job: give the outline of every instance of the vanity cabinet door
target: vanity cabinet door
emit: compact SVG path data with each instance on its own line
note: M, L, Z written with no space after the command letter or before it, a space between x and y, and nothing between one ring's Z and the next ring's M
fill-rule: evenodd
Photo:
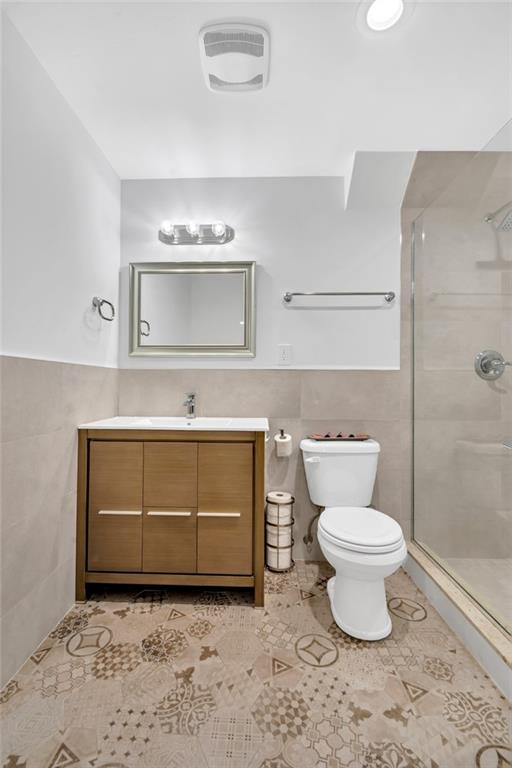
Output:
M198 478L197 569L198 573L223 574L253 574L253 445L246 443L201 443L198 447Z
M145 442L144 447L144 507L143 530L143 559L142 570L147 573L195 573L196 569L197 455L198 448L197 443L181 442Z
M143 444L139 442L92 441L90 447L88 530L88 571L140 571L142 564L142 493L143 471Z
M144 447L144 506L193 508L197 507L197 455L198 447L197 443L181 442L145 442Z

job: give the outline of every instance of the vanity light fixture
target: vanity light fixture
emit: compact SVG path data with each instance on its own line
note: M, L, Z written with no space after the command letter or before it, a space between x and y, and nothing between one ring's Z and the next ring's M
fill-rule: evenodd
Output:
M168 245L173 245L224 244L229 242L234 239L235 234L234 229L227 225L224 221L218 220L210 224L203 224L193 221L186 224L173 224L169 220L165 220L161 223L158 235L159 240Z

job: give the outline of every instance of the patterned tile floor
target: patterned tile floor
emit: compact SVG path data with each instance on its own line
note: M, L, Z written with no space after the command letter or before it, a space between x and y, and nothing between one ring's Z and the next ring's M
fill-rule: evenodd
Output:
M348 638L333 622L324 590L330 571L325 563L298 563L292 574L266 576L266 609L252 609L249 596L239 591L163 590L101 593L73 609L53 631L0 696L2 720L2 768L398 768L505 768L512 764L509 736L510 713L505 700L403 571L388 579L389 605L394 624L391 637L373 644Z

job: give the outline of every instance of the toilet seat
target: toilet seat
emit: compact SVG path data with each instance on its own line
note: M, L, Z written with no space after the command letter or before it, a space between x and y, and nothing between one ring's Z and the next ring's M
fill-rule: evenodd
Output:
M386 514L372 508L364 507L329 507L322 512L319 519L318 527L324 537L333 544L343 549L358 552L372 554L381 554L395 551L401 548L403 541L402 531L398 523Z

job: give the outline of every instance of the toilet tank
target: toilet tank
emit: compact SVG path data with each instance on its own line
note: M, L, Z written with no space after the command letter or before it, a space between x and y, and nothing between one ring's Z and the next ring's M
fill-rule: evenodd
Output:
M315 504L322 507L343 506L368 506L371 502L375 482L380 444L374 440L358 441L317 441L310 439L303 439L300 445L303 455L304 464L310 499Z

